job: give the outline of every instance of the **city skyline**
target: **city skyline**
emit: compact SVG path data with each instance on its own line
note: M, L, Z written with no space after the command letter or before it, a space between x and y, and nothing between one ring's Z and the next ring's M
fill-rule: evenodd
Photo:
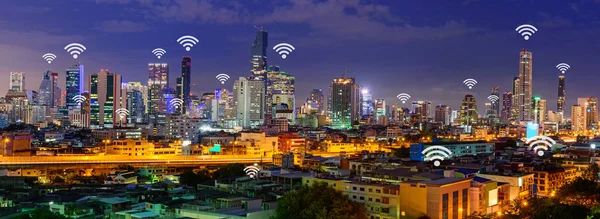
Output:
M60 6L71 2L31 4L30 9L38 11L22 21L23 25L13 25L15 11L4 11L2 25L5 38L0 44L8 52L0 59L0 77L8 79L9 72L24 72L26 76L26 89L36 91L49 65L40 56L50 51L59 57L50 65L50 71L59 73L59 88L65 89L65 69L81 61L86 67L86 75L106 69L123 75L123 82L146 81L147 64L157 62L176 66L183 56L190 56L196 61L191 76L191 83L197 83L200 92L208 92L220 87L231 89L234 80L229 80L223 86L213 77L222 72L234 78L249 76L248 52L256 34L255 23L269 32L268 65L277 65L296 76L296 106L301 105L313 89L327 89L332 79L340 77L348 66L347 76L356 76L356 82L371 91L374 99L385 99L389 105L401 102L394 97L401 92L412 95L411 101L428 100L434 105L445 104L456 110L465 94L473 93L481 110L492 87L500 86L500 93L511 91L511 79L519 73L516 55L523 47L535 55L536 61L533 65L533 96L540 96L548 101L548 110L555 110L557 78L561 74L555 67L557 63L568 62L573 68L566 72L566 114L579 97L600 96L598 92L588 90L599 77L591 74L597 67L593 60L598 44L583 42L600 32L600 28L593 22L599 20L597 15L589 14L600 6L592 2L576 4L558 4L514 3L521 7L508 14L507 6L471 0L462 4L441 2L429 10L426 3L408 3L415 12L401 8L399 4L384 5L352 2L330 1L302 5L296 1L285 2L286 7L282 9L266 8L266 15L245 14L230 5L207 4L213 9L219 9L231 16L227 18L214 14L199 15L209 7L194 0L185 5L178 1L168 10L150 2L99 0L95 2L82 3L73 11ZM125 3L137 10L130 15L101 20L74 21L72 25L59 22L71 19L66 16L58 16L45 20L47 14L60 14L65 12L94 14L111 8L110 13L118 14ZM270 48L283 41L293 43L297 49L289 58L283 60ZM513 29L524 22L536 25L540 30L526 42ZM75 61L61 48L72 42L80 42L89 48ZM183 34L195 35L201 41L188 53L174 41ZM349 26L331 18L330 23L315 21L326 17L353 19L360 31L353 33L344 32ZM485 15L477 10L498 7L489 16L506 13L505 18L492 21L480 21ZM314 18L306 18L299 15L302 10L313 10L324 8L337 12L326 15L316 14ZM417 12L432 13L441 6L449 9L432 20L424 20ZM157 47L165 48L168 52L159 61L150 51ZM475 78L479 83L470 91L461 82L466 78ZM196 8L191 14L178 15L174 12L185 6ZM426 89L422 89L422 84L411 82L422 77L428 78ZM257 3L243 3L247 8L257 8ZM175 83L176 74L169 78L171 86ZM78 31L67 32L72 26L76 25ZM390 36L374 36L368 32L379 33ZM240 20L246 16L250 19L246 23ZM5 3L17 7L22 3ZM137 39L147 35L154 36L146 39ZM521 11L532 11L521 16ZM181 71L175 67L171 73ZM573 59L569 54L579 54ZM410 104L399 104L409 108Z

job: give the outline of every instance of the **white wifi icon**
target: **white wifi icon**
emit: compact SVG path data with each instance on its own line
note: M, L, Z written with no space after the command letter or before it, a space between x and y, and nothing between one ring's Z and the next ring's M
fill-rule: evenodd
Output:
M70 43L72 44L68 44L64 49L71 54L74 59L77 59L82 52L86 50L86 47L83 45L79 43Z
M286 43L280 43L273 47L273 48L280 56L281 54L282 59L286 59L289 54L296 49L290 44Z
M425 161L434 161L434 166L439 166L444 159L449 157L452 153L449 149L443 146L439 146L435 145L434 146L430 146L424 149L421 153L425 155Z
M544 155L544 151L546 151L550 149L552 145L556 144L556 143L552 138L545 136L533 136L535 137L528 138L526 142L529 146L528 145L529 150L533 149L533 150L538 156L542 156Z
M170 107L176 108L180 108L183 104L183 100L178 98L174 98L170 100L169 103L172 106Z
M224 84L230 77L226 74L225 74L221 73L223 74L218 74L216 77L217 80L221 82L221 84Z
M251 178L257 178L258 174L260 170L260 168L258 168L258 164L255 163L254 165L245 167L244 170L245 173Z
M86 97L81 95L77 95L73 97L72 100L74 100L77 104L81 105L82 102L86 101Z
M397 97L402 103L406 103L406 101L407 101L412 97L409 94L405 93L400 93L402 94L398 94Z
M477 84L477 81L475 79L469 78L467 79L466 79L462 82L466 85L467 85L468 88L471 89Z
M519 26L516 28L516 31L522 35L525 40L528 40L534 33L538 31L537 28L532 25L528 24L524 24Z
M48 63L49 64L51 64L52 61L58 57L55 54L51 53L47 53L42 56Z
M181 37L176 41L184 47L186 51L190 51L193 46L199 42L199 41L196 37L188 35L186 35Z
M491 95L489 96L488 97L488 101L489 99L492 103L496 103L500 98L496 95Z
M560 70L563 74L569 69L570 69L570 65L569 65L566 63L561 63L556 66L556 68Z
M120 108L116 110L115 113L122 119L128 116L129 115L129 111L126 109L124 108Z
M167 52L163 49L161 48L154 48L156 49L152 50L152 52L156 57L157 55L158 60L159 59Z

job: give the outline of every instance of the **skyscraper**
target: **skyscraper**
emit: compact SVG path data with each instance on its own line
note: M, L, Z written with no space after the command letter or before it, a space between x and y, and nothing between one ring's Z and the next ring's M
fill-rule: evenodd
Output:
M250 78L240 77L234 84L233 90L235 110L235 114L239 125L248 128L253 128L262 125L264 121L264 110L265 88L264 81Z
M163 97L162 91L169 86L169 67L167 63L149 63L148 66L149 73L148 86L149 92L148 90L147 105L147 113L151 115L162 114L166 114L166 102Z
M279 66L269 66L269 69L267 73L266 81L267 85L266 90L267 113L265 114L275 115L277 110L292 110L292 113L295 109L295 77L292 75L280 70Z
M362 89L361 94L362 94L361 103L361 116L364 117L371 117L374 112L374 105L371 91L370 91L367 89Z
M81 63L77 65L73 65L66 69L66 106L69 108L77 108L79 105L73 98L78 95L82 94L84 90L84 67Z
M129 82L122 84L122 92L126 92L126 108L129 112L128 123L143 123L145 120L145 106L148 101L147 98L148 88L139 82Z
M332 121L332 127L335 129L348 129L352 127L353 123L360 118L360 110L361 106L360 101L360 96L359 85L355 83L355 79L351 77L349 78L339 77L341 78L334 78L330 86L328 106L329 116Z
M572 106L571 114L572 116L572 120L571 129L574 135L575 134L579 134L586 131L586 122L585 111L584 107L578 104Z
M499 90L499 87L494 87L493 89L492 87L491 95L494 95L499 98L499 100L495 101L491 101L491 109L496 118L499 118L500 116L500 101L503 99L500 99Z
M53 71L50 75L51 98L51 103L50 107L53 108L60 107L62 100L62 88L61 90L58 86L58 73L54 72Z
M518 121L529 121L533 119L532 108L533 110L532 103L532 53L528 51L524 48L520 53L519 73L520 83L520 89L518 101L519 110L519 114Z
M511 111L512 107L512 103L513 97L512 92L504 92L503 96L502 97L502 105L501 117L500 117L503 123L509 123L510 119Z
M512 96L512 104L511 108L510 121L511 123L518 122L520 107L519 103L519 99L521 94L520 77L519 78L518 76L513 78L513 84L512 82L513 87Z
M590 97L587 99L587 103L585 111L586 122L587 130L596 130L598 127L598 98L596 97Z
M22 72L10 72L10 80L9 89L13 91L21 91L25 90L25 74Z
M268 31L261 29L257 31L256 36L252 44L251 48L251 52L250 61L252 65L251 72L253 76L263 80L265 76L267 68L267 58L268 36Z
M382 120L386 120L387 122L387 112L388 112L386 103L384 99L376 99L374 104L375 108L375 120L378 122L376 123L381 125L384 124L380 121Z
M411 118L414 118L412 122L418 122L422 123L424 122L428 122L430 116L431 110L431 102L427 101L413 101L412 104L413 109L412 112Z
M450 125L451 121L451 114L452 110L446 105L439 105L435 107L435 111L434 122L439 123L440 123L443 125Z
M52 104L52 96L53 98L52 91L53 91L51 85L52 85L50 79L51 71L47 70L49 71L47 71L43 73L43 77L39 88L39 99L40 105L47 106L51 106Z
M476 101L473 95L469 94L468 94L464 96L460 109L460 125L467 127L468 127L472 126L476 124L478 119L478 110Z
M112 128L120 124L126 123L127 116L122 116L125 114L116 115L116 111L122 108L126 109L125 100L122 99L121 88L121 75L109 72L101 68L100 72L92 73L88 78L88 82L90 90L90 126L92 129L105 128Z
M534 97L534 104L533 102L534 110L534 122L541 126L543 126L545 121L546 121L546 116L547 110L546 101L545 99L541 99L539 96L535 96L537 97Z
M565 78L564 74L559 76L558 91L557 110L557 117L558 115L557 121L561 124L564 117L565 104L566 98Z
M307 102L310 100L312 104L311 107L312 108L317 109L319 115L320 114L324 114L325 112L325 100L324 95L322 89L313 89L310 94L309 98L308 98Z
M177 98L178 98L184 101L183 102L182 107L178 110L182 111L179 113L186 114L187 110L190 104L190 91L191 69L191 57L187 56L184 56L182 62L182 72L181 77L177 78Z

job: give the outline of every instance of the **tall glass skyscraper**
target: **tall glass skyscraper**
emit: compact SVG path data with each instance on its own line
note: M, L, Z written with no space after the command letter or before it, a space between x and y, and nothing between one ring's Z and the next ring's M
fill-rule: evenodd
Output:
M112 128L116 125L121 124L126 124L127 116L122 117L116 114L116 110L122 108L126 108L126 100L123 99L121 95L121 75L109 72L103 69L99 72L91 74L88 80L90 91L90 125L92 129L105 128Z
M267 68L267 58L268 36L268 31L260 29L257 33L251 48L251 59L252 67L251 71L252 75L261 79L264 79Z
M49 71L44 72L42 81L41 82L39 89L39 99L40 105L47 106L51 106L52 104L52 96L53 98L52 91L53 91L51 85L52 85L50 79L51 71L47 70Z
M186 114L188 108L190 104L190 91L191 69L191 57L187 56L184 56L182 62L182 72L181 77L177 78L177 88L176 90L177 94L177 98L183 100L183 104L181 108L179 113Z
M166 102L163 97L163 90L169 86L169 67L167 63L149 63L148 66L149 75L148 84L147 111L147 113L151 116L158 114L165 114L167 110L166 106Z
M565 79L565 77L564 75L560 75L559 77L558 90L557 110L557 115L558 113L559 118L557 119L559 123L562 123L562 121L564 117L565 104L566 98Z
M329 99L329 116L332 121L332 128L337 129L351 129L354 122L359 120L361 108L359 85L355 83L355 78L347 78L341 77L333 79L333 80L330 86Z
M79 105L73 98L78 95L82 94L84 90L83 82L84 74L84 65L79 64L68 67L66 70L66 106L71 109L73 108L77 108Z
M519 108L518 121L530 121L533 119L532 92L532 53L524 48L520 53L519 73L520 83L520 90L517 105Z

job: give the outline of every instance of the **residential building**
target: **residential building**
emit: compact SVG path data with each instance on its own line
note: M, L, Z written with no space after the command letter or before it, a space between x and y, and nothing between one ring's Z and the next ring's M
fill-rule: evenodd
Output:
M442 179L423 181L408 181L400 183L400 217L395 218L416 218L426 216L432 219L465 219L470 212L470 206L469 191L471 179L455 178L442 178Z
M400 193L398 185L389 185L373 183L353 182L344 182L344 188L342 192L352 200L362 204L366 207L367 218L400 218Z
M92 73L88 78L88 82L90 89L90 126L92 129L105 128L111 128L126 123L127 115L120 113L122 114L117 115L117 110L122 109L120 108L126 109L125 100L122 95L121 82L121 75L107 71L109 70L101 69L100 72Z
M516 104L519 108L519 116L518 121L529 121L533 119L533 115L532 111L533 109L532 105L533 101L532 90L532 68L533 64L532 59L532 53L524 48L520 53L519 73L520 83L519 81L520 89L518 98L518 102Z
M189 141L192 143L198 143L198 134L200 126L200 118L191 118L184 114L170 114L166 115L166 119L167 133L166 137L172 139L176 139L180 140Z
M24 91L25 89L25 73L21 72L10 72L10 79L9 90L18 91Z
M328 108L329 116L332 121L332 128L337 129L347 129L351 128L354 122L359 120L360 116L360 108L361 110L359 85L355 83L355 79L351 77L349 78L339 77L341 78L335 78L330 85Z
M584 107L578 104L572 106L571 113L571 131L575 134L580 134L585 132L586 130L586 116Z
M240 126L247 127L257 127L263 124L264 120L265 86L263 80L258 80L241 77L234 83L233 91L236 118Z

